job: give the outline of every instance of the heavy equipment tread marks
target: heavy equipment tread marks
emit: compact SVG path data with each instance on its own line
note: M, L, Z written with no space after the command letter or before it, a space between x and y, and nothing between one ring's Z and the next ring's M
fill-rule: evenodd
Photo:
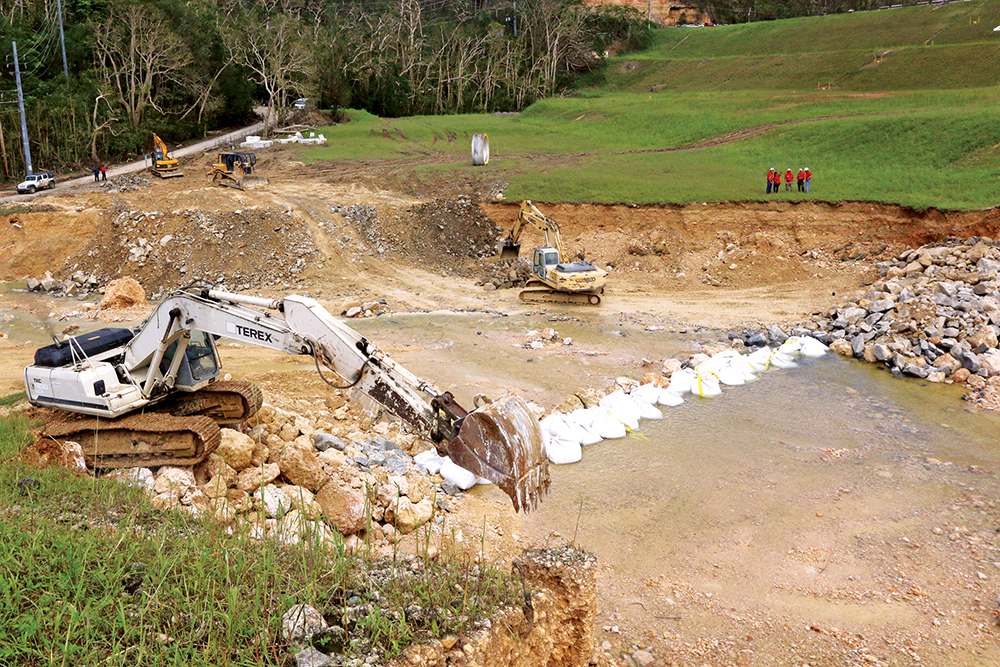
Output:
M62 414L46 424L39 435L78 442L82 447L88 468L114 468L167 465L187 466L199 463L217 448L221 441L221 429L211 418L204 416L192 416L180 417L158 412L148 412L111 419L69 414Z

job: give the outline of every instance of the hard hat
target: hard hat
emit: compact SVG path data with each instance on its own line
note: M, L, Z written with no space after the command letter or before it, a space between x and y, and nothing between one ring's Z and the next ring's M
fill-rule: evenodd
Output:
M775 171L775 168L772 167L770 170L771 171Z

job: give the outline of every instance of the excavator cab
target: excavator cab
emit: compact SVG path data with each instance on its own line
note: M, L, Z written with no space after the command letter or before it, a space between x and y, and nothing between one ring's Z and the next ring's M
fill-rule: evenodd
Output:
M548 268L560 264L559 252L556 248L548 247L539 247L534 250L533 273L541 279L548 279Z

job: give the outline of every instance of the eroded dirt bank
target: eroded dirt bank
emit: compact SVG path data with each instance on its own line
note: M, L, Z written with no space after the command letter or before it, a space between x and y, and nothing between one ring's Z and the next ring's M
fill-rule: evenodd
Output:
M922 212L867 203L752 202L653 207L537 205L559 223L570 250L611 268L604 305L597 309L524 307L514 289L487 289L475 283L510 271L482 256L516 215L516 204L478 202L491 188L477 182L444 182L422 191L396 178L325 176L300 165L273 165L269 188L244 192L212 187L195 178L173 179L126 192L83 191L50 196L27 212L0 218L0 280L15 281L49 272L63 279L80 270L97 275L101 283L123 275L135 275L151 295L200 278L266 296L308 292L335 312L382 299L388 312L463 311L468 326L436 325L432 319L400 327L381 317L356 324L406 366L469 401L480 388L515 390L550 407L575 388L619 375L641 376L644 357L655 360L679 351L654 338L660 330L685 331L681 340L697 341L721 336L710 328L800 321L853 295L878 276L879 264L904 249L949 236L998 236L998 212ZM802 630L786 608L758 609L745 617L684 583L716 567L700 560L670 582L623 573L612 563L602 563L598 584L601 619L596 645L608 642L607 661L655 645L656 664L787 664L790 655L809 665L912 664L912 654L925 656L925 664L975 664L948 660L947 644L973 640L981 647L996 641L990 599L979 594L944 561L961 555L973 583L996 578L987 536L997 508L965 477L996 472L964 470L959 477L969 489L945 507L950 524L906 549L861 545L887 564L898 562L903 582L882 581L876 592L899 601L892 634L879 631L886 619L875 613L860 621L870 628L862 639L831 623ZM0 393L21 389L21 370L46 336L38 331L43 321L60 330L59 318L83 310L77 299L6 293L0 296L0 329L14 332L0 343ZM225 350L227 370L260 383L266 391L307 403L322 395L323 387L311 369L299 360L246 347ZM510 558L525 545L526 533L509 514L509 500L486 491L487 556ZM923 577L954 578L955 606L938 610L913 586L913 569ZM525 350L528 331L550 326L576 338L574 345ZM787 563L823 567L825 552L789 553ZM685 623L656 617L678 615L659 607L670 599L685 611ZM902 518L898 511L870 517L887 530ZM952 624L945 638L929 632L935 622ZM539 237L525 233L524 248L542 244ZM586 330L626 334L587 337ZM801 651L788 651L788 643L801 641ZM942 542L932 554L923 544ZM811 591L798 602L811 606ZM759 642L762 632L778 639Z

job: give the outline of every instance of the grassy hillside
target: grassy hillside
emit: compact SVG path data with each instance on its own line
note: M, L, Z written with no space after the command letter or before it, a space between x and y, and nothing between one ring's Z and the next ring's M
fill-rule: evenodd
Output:
M584 89L577 98L543 100L516 116L444 116L386 120L355 113L353 123L326 130L332 146L310 151L309 160L342 160L399 156L416 173L464 172L488 173L508 182L507 198L558 201L643 203L762 198L767 168L808 167L816 174L810 197L827 200L854 199L894 202L918 207L981 208L1000 202L997 157L1000 140L1000 31L1000 0L973 2L712 28L663 29L646 52L612 60L599 85ZM468 145L474 132L489 133L493 158L486 168L472 168ZM798 199L798 192L778 195Z

